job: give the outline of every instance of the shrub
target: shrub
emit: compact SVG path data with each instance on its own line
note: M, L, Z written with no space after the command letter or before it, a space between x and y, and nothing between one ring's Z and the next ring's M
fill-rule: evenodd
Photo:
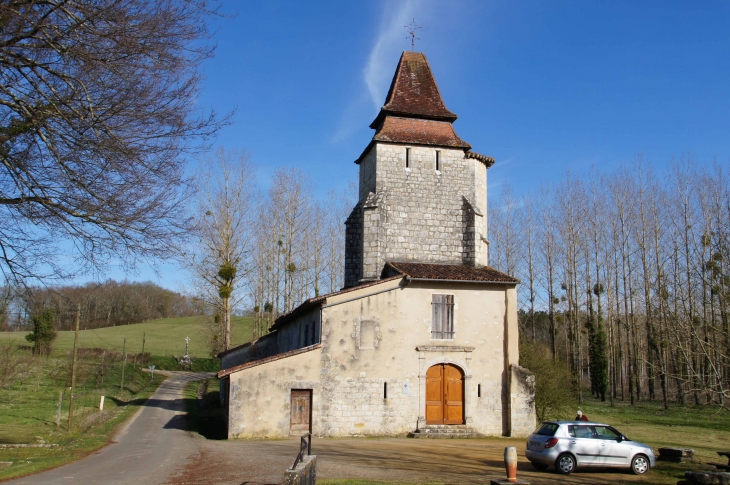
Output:
M520 345L520 365L530 370L535 376L535 406L537 417L539 421L558 418L569 418L575 404L572 386L571 374L566 364L554 358L549 348L544 344L522 341Z

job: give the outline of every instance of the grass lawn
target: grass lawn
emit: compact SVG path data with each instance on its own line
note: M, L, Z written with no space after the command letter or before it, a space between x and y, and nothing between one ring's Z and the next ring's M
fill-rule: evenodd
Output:
M0 461L13 462L10 466L0 467L0 480L33 473L77 460L107 443L116 427L132 416L156 389L164 377L157 375L153 382L148 374L128 363L125 367L124 389L120 389L122 362L107 355L102 366L98 355L81 353L77 367L77 383L74 404L74 417L71 432L67 431L69 411L70 381L69 358L65 353L49 357L30 358L25 351L18 351L14 356L27 362L22 377L0 391L0 444L53 444L58 446L46 448L18 448L0 449ZM63 391L60 427L56 423L60 390ZM105 395L104 411L99 411L99 397Z
M191 382L186 385L184 392L188 429L192 432L197 433L208 439L219 440L227 440L227 425L225 421L225 410L220 405L219 397L220 381L216 378L208 380L207 385L203 381ZM202 399L198 399L198 395L202 395Z
M190 337L189 352L191 357L210 358L204 339L204 326L198 317L160 319L148 322L96 329L79 330L79 346L87 348L105 348L111 351L122 352L125 337L127 353L138 353L142 351L143 336L145 340L144 351L154 356L182 356L185 352L185 337ZM233 317L231 332L232 345L236 346L251 340L252 336L253 319L248 317ZM73 349L74 331L60 331L54 345L54 350L61 351ZM26 332L0 332L0 347L12 341L17 345L29 345L25 338Z
M725 462L725 458L717 456L717 451L730 451L730 412L714 407L702 407L670 405L667 411L659 402L639 402L634 406L618 401L614 407L593 399L588 399L582 409L592 421L602 421L614 426L630 438L651 445L656 452L659 447L691 448L695 450L695 460L700 463L713 462ZM674 467L662 464L670 473L674 473ZM688 469L685 465L681 465L682 470Z

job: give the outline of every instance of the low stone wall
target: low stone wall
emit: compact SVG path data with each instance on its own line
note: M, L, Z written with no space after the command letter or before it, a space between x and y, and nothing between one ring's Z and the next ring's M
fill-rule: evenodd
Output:
M718 472L699 472L687 471L685 474L685 480L679 481L677 485L730 485L730 473Z
M303 457L301 462L297 465L296 469L290 469L285 472L284 485L316 485L316 455L308 455Z
M694 450L687 448L675 448L663 447L658 449L659 453L658 461L663 461L679 463L684 462L692 462L694 455Z
M528 369L515 365L510 365L511 379L511 384L510 395L511 404L510 408L511 412L511 425L510 436L515 437L527 436L534 431L536 424L535 401L535 377Z

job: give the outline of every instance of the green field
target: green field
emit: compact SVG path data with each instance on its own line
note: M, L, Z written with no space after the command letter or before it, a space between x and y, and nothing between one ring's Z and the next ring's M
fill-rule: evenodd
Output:
M185 338L190 337L189 352L191 357L207 358L211 355L206 347L205 328L199 317L185 317L162 319L142 323L96 329L84 330L79 331L79 346L83 348L101 348L121 353L126 338L126 351L131 354L142 352L143 336L145 340L144 351L154 356L182 356L185 352ZM231 333L232 346L236 346L251 340L252 334L253 319L248 317L233 317ZM54 343L54 351L66 351L73 349L74 331L60 331ZM0 332L0 348L11 341L18 345L30 345L25 339L26 332Z
M640 402L633 406L626 403L618 402L612 407L606 402L590 399L581 408L591 421L601 421L612 425L632 439L649 444L656 450L660 447L691 448L695 450L695 460L701 463L718 460L717 451L730 451L730 411L714 406L701 407L671 405L666 411L659 402Z
M11 382L0 390L0 444L56 444L51 448L0 449L0 461L14 462L11 467L0 467L0 480L35 472L75 460L107 443L115 426L134 414L162 380L158 375L154 381L140 369L154 363L158 369L179 370L178 359L185 354L185 337L190 337L189 353L193 360L192 371L214 371L219 369L218 361L212 358L206 344L205 325L199 317L161 319L137 324L79 331L79 357L74 425L71 432L67 432L69 404L70 366L74 335L72 331L59 332L49 357L31 356L24 332L0 332L0 378L8 363L18 361L23 362ZM232 324L232 342L234 346L252 340L252 318L234 317ZM124 388L120 388L124 358L122 353L125 339L128 358L125 368ZM56 425L59 394L63 390L60 426ZM99 400L102 394L105 398L105 411L98 411ZM142 352L143 337L145 355L134 355Z
M28 351L16 350L11 355L3 354L0 364L6 364L8 357L22 362L22 367L10 384L0 390L0 444L12 444L55 445L47 448L20 448L0 449L0 461L13 463L9 466L0 467L0 480L33 473L78 459L108 443L114 429L134 414L165 378L158 375L152 380L150 374L128 362L124 367L124 385L121 389L122 360L118 355L106 354L102 362L97 352L87 351L80 353L78 361L73 426L68 430L71 358L65 353L48 357L32 357ZM57 425L59 396L61 400L60 426ZM100 396L105 396L104 409L99 411Z

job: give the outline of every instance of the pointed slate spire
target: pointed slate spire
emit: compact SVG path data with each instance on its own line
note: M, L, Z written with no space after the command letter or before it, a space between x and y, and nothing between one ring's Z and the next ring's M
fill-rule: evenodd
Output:
M404 51L401 57L393 79L384 105L370 127L377 130L387 115L394 116L452 122L457 119L457 115L447 109L445 105L424 53Z

